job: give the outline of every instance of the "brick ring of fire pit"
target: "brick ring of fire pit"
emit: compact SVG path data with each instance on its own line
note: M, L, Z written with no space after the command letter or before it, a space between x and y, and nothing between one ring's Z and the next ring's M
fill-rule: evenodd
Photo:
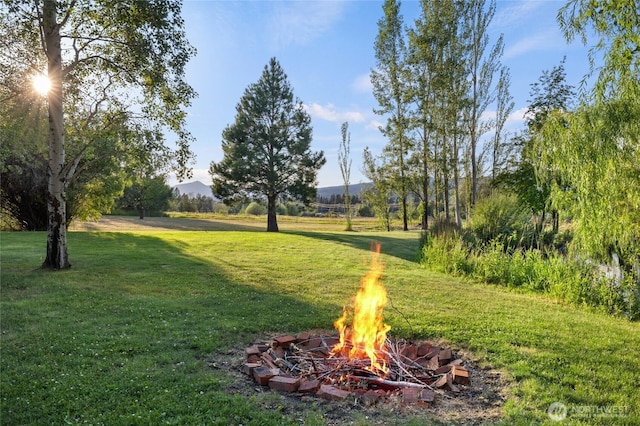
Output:
M347 358L332 352L339 340L338 336L314 335L304 332L295 336L289 335L278 336L269 341L260 342L246 348L246 361L242 366L242 371L254 379L257 384L279 391L299 395L310 395L329 400L358 399L367 406L391 399L399 400L406 405L430 406L435 403L437 395L454 396L471 384L466 361L452 353L451 349L425 342L410 342L387 338L383 350L379 350L378 357L384 361L384 371L371 367L371 360Z

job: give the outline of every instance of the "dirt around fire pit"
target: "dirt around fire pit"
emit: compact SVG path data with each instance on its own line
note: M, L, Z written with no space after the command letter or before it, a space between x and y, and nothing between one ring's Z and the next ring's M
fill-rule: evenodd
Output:
M473 360L462 352L439 342L409 342L389 339L387 358L389 368L386 373L369 371L363 363L345 360L330 353L337 338L328 333L315 332L292 335L273 335L215 357L210 363L229 372L234 379L229 388L229 392L251 397L259 404L271 409L277 407L281 412L296 415L314 410L320 411L324 424L346 424L363 421L367 424L402 424L412 419L429 423L480 424L500 420L506 384L500 373L489 368L481 368L478 360Z

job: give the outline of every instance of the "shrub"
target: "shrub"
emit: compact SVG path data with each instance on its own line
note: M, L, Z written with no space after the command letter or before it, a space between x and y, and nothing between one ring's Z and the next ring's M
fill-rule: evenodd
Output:
M494 241L502 241L504 249L512 249L521 243L526 231L531 228L530 220L531 216L525 207L521 204L516 195L495 191L489 196L478 201L472 210L469 221L469 228L478 244L482 246L487 245Z
M266 207L259 203L254 201L255 202L252 202L246 207L245 212L248 215L263 215L267 213L267 211Z
M503 241L493 240L483 247L470 248L463 240L461 235L451 227L441 224L436 227L441 235L435 235L433 231L422 235L422 261L425 267L435 271L460 276L468 276L480 281L512 288L520 288L539 293L543 293L573 305L582 305L594 307L613 315L636 319L640 318L640 285L631 274L627 275L619 282L604 277L595 266L565 255L557 251L542 252L536 249L522 250L524 249L506 250Z
M298 216L300 215L300 211L299 206L293 203L287 203L286 206L286 214L289 216Z
M363 204L358 208L357 213L360 217L374 217L374 213L372 208L368 205L367 204Z
M226 205L222 203L214 203L213 206L213 212L217 214L228 215L230 210L229 206Z

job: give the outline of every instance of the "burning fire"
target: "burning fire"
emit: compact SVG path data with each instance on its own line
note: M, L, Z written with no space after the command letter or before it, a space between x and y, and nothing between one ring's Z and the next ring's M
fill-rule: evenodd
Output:
M334 346L332 353L333 357L339 355L348 357L350 360L355 359L370 360L370 365L367 369L375 373L387 373L386 361L384 355L380 356L382 351L386 351L385 344L386 336L391 327L383 323L382 312L387 302L386 290L379 280L382 274L382 265L379 258L380 244L375 242L371 247L374 252L370 271L363 277L361 287L355 297L352 307L352 325L348 327L347 322L350 313L345 305L342 317L335 322L334 327L340 332L340 342Z

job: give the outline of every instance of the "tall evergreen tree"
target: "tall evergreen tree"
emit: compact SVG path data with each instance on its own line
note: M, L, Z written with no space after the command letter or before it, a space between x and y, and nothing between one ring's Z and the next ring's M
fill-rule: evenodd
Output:
M403 229L408 231L407 202L409 187L409 167L408 158L411 147L411 140L408 135L410 122L409 118L410 98L407 62L407 52L402 16L400 12L401 3L397 0L385 0L383 7L384 16L378 21L378 34L374 45L376 61L376 69L371 72L371 79L373 86L373 93L380 107L375 113L386 116L388 122L382 131L389 141L384 151L384 155L388 158L389 167L393 168L392 185L400 198L403 218Z
M285 73L276 58L272 58L258 81L247 88L236 107L237 114L234 123L226 127L222 133L224 158L218 163L212 162L209 171L212 178L214 194L228 203L239 197L259 198L266 197L268 206L267 232L277 232L276 204L278 200L295 199L307 204L316 198L316 177L318 171L326 162L323 151L315 152L310 151L312 139L311 119L298 98L294 99L293 91Z

